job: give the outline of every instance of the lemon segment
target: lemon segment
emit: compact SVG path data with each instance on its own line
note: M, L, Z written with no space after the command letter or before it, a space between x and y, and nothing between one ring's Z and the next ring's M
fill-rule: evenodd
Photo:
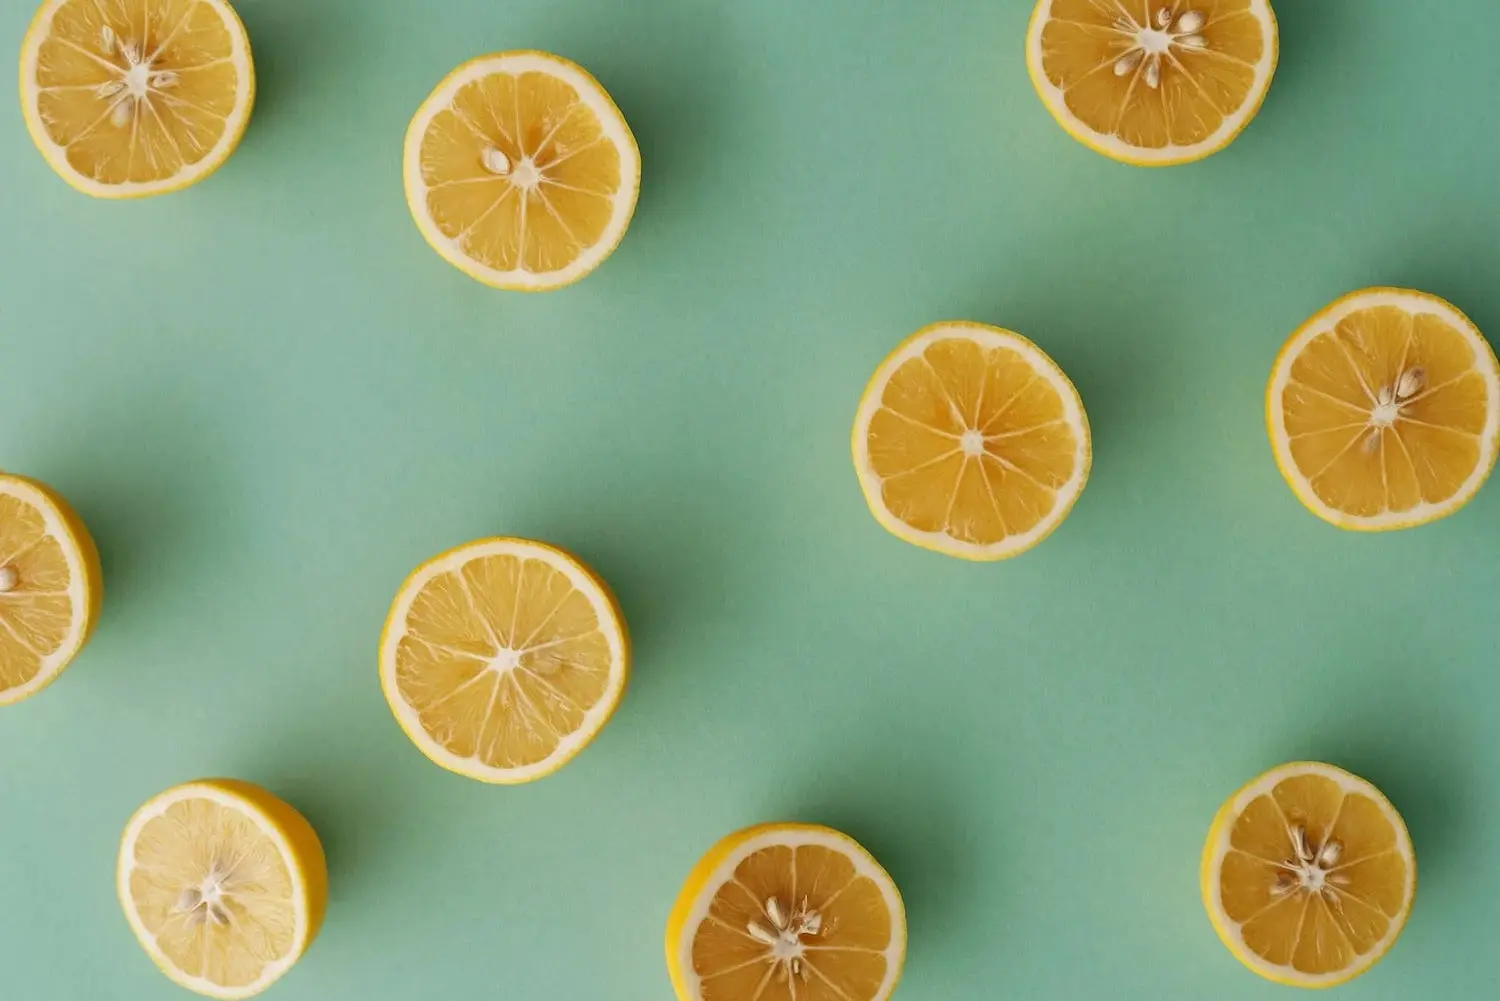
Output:
M1084 487L1092 460L1088 421L1076 389L1051 359L1027 339L1012 332L975 323L950 322L931 325L905 341L881 364L865 390L855 420L852 445L855 467L868 504L879 523L903 540L952 556L974 560L997 560L1015 556L1038 544L1064 520Z
M1267 423L1276 462L1297 497L1316 515L1341 528L1378 532L1424 524L1457 512L1476 494L1493 469L1500 440L1500 366L1488 342L1461 311L1436 296L1404 289L1373 288L1346 295L1307 322L1288 341L1275 363L1267 390Z
M576 558L550 545L521 539L502 538L477 541L434 558L413 573L400 590L387 619L380 650L381 686L400 726L429 759L455 773L490 783L515 784L539 779L559 769L587 746L605 726L623 695L629 669L629 641L623 617L606 585Z
M410 124L405 142L404 177L408 204L422 236L446 260L475 279L498 288L536 291L554 289L576 282L600 265L622 240L637 204L641 170L639 149L622 114L596 80L575 63L543 52L519 51L480 57L454 70L423 103Z
M323 850L314 830L296 810L264 789L236 780L203 780L176 787L153 798L139 809L125 828L118 863L118 894L128 922L137 939L163 973L182 987L211 998L238 999L257 995L281 977L301 957L319 930L327 904L327 868Z
M88 642L97 621L103 595L103 578L97 549L86 527L64 499L43 484L14 475L0 474L0 706L18 702L35 694L55 680Z
M885 1001L894 990L902 972L907 941L904 906L893 880L872 856L848 836L823 826L769 823L733 834L712 848L690 873L669 916L665 943L668 968L678 1001Z
M1329 987L1351 980L1372 968L1394 945L1409 916L1416 890L1416 860L1404 822L1390 802L1369 782L1332 765L1299 761L1262 774L1233 795L1216 815L1203 852L1202 895L1211 921L1222 941L1243 964L1269 980L1300 987Z
M1278 56L1277 22L1267 0L1039 0L1028 31L1027 60L1032 80L1047 109L1070 135L1100 153L1128 164L1163 166L1197 161L1227 147L1255 116L1270 86Z
M33 140L51 167L74 188L102 199L140 197L176 191L202 180L224 163L235 149L248 123L254 99L255 79L248 38L239 17L225 0L49 0L40 9L23 44L19 79L24 117Z

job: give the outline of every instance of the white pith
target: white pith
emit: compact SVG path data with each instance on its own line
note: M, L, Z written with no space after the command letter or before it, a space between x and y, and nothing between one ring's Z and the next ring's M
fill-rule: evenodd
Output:
M1224 147L1240 132L1258 109L1269 87L1276 63L1276 23L1267 0L1251 0L1247 11L1265 26L1265 45L1260 59L1253 67L1254 79L1242 105L1227 116L1215 132L1198 143L1187 145L1169 144L1160 148L1133 146L1112 133L1100 133L1082 121L1066 106L1065 91L1049 79L1043 66L1042 34L1052 17L1053 0L1041 0L1032 18L1027 44L1033 80L1044 101L1069 132L1097 150L1118 159L1152 165L1169 165L1198 159ZM1210 20L1196 32L1176 34L1169 44L1170 31L1136 21L1136 12L1117 2L1120 18L1130 20L1131 30L1117 29L1150 55L1154 49L1166 63L1172 63L1171 44L1180 44L1180 38L1198 36L1214 23ZM1176 20L1188 11L1201 11L1206 5L1184 0L1168 0L1151 4L1152 10L1168 9ZM1147 57L1129 71L1144 75L1153 60ZM1109 62L1093 72L1113 72ZM1140 86L1148 86L1143 77Z
M258 994L283 975L298 959L306 948L310 931L308 888L291 846L278 828L249 802L214 786L193 783L174 788L145 803L130 820L122 840L117 870L117 892L127 919L138 940L162 969L182 986L207 996L235 1001ZM165 814L173 805L188 800L205 800L233 810L250 820L272 841L287 867L292 887L291 901L295 918L292 946L286 956L267 965L255 981L242 987L223 987L201 976L189 973L176 966L160 947L155 934L148 929L136 911L130 889L130 877L136 868L135 845L143 829L150 821Z
M601 731L621 696L626 678L625 639L612 604L596 583L578 564L547 547L510 538L481 541L444 555L420 567L405 584L393 606L381 648L380 665L383 688L402 728L434 761L457 774L503 784L519 784L549 774L575 755ZM402 697L397 676L397 653L401 639L406 635L405 623L415 599L434 577L458 570L469 561L494 556L511 556L522 560L539 559L566 576L571 585L588 600L610 649L610 675L605 689L575 731L562 737L554 751L539 762L516 768L497 768L479 760L479 751L467 758L458 756L433 739L422 725L419 713ZM517 669L520 652L502 648L488 669L499 671Z
M58 649L43 659L36 675L26 683L0 692L0 706L19 702L45 687L68 665L82 647L87 629L89 610L89 599L83 555L61 513L42 491L22 480L0 475L0 495L11 496L37 511L43 518L46 534L57 541L66 561L69 577L67 594L71 604L72 618L68 632ZM11 590L0 594L0 610L7 602L25 600L27 595L26 582L18 576ZM31 649L21 636L12 632L12 638ZM9 625L0 619L0 629L10 629Z
M855 419L854 455L861 486L878 521L895 535L934 550L982 560L999 559L1028 550L1050 534L1066 518L1086 483L1090 464L1090 429L1077 391L1055 363L1030 341L1011 332L975 323L954 322L934 325L912 337L883 362L868 385ZM1027 532L1011 535L993 544L982 545L961 540L941 531L931 532L915 529L891 514L883 501L882 479L869 457L868 430L875 413L881 408L885 390L894 374L907 362L920 355L935 342L952 338L970 340L984 349L1003 348L1019 353L1036 375L1052 385L1063 405L1063 420L1074 432L1076 447L1073 477L1054 493L1055 502L1050 512ZM959 445L970 457L982 450L982 443L967 435L959 437Z
M1407 829L1399 815L1380 791L1366 781L1343 770L1319 763L1302 762L1287 765L1269 772L1238 793L1226 808L1226 819L1205 863L1212 882L1207 901L1215 927L1229 940L1229 947L1240 960L1273 980L1290 981L1309 987L1329 986L1346 981L1370 968L1384 956L1405 927L1404 915L1409 909L1414 896L1417 876L1415 858ZM1292 966L1271 963L1252 951L1246 943L1240 925L1228 916L1221 903L1218 882L1224 859L1230 850L1235 818L1241 815L1251 802L1270 793L1279 784L1289 778L1312 774L1332 780L1346 794L1357 794L1375 803L1380 807L1396 834L1395 850L1407 860L1403 917L1392 920L1385 936L1347 968L1320 975L1303 973Z
M403 171L406 192L416 223L426 240L446 260L485 283L496 287L541 290L565 286L595 269L616 247L629 223L637 202L641 165L636 145L624 117L598 83L578 66L554 56L535 52L515 52L482 57L462 66L449 75L425 101L413 119L406 136ZM563 269L550 272L532 272L521 267L505 272L468 256L457 240L449 237L435 224L427 208L428 187L421 175L421 144L434 117L449 107L458 91L476 80L496 74L518 75L529 72L543 73L567 83L598 119L606 140L619 150L620 184L612 199L612 217L597 241Z
M1364 530L1380 530L1424 523L1453 512L1471 500L1489 476L1500 440L1500 368L1488 343L1465 315L1436 297L1400 289L1380 289L1343 298L1316 316L1282 349L1268 391L1268 423L1278 463L1299 499L1326 521L1342 527ZM1393 307L1413 315L1432 314L1466 339L1474 353L1475 371L1484 378L1488 396L1488 413L1479 443L1479 459L1473 471L1453 497L1438 503L1423 502L1405 511L1387 511L1372 517L1355 516L1332 508L1318 496L1308 476L1296 465L1291 452L1290 436L1286 430L1283 398L1295 361L1311 341L1333 331L1341 321L1354 313L1383 306ZM1380 426L1385 418L1397 419L1398 407L1377 399L1371 409L1371 426Z
M888 1001L902 972L907 940L904 906L891 878L866 851L851 839L834 831L821 829L779 829L773 828L757 835L738 847L718 865L706 880L685 919L676 958L683 981L693 1001L701 1001L703 978L694 970L693 945L698 929L708 917L715 894L732 878L736 867L748 857L765 849L778 846L794 848L805 845L824 847L845 856L854 866L856 877L868 877L879 889L891 918L891 939L882 953L887 964L883 982L869 1001ZM783 945L767 944L776 963L786 963L802 955L802 947L776 935ZM788 912L784 923L789 926L797 915ZM767 922L776 924L768 913Z
M129 198L174 191L194 183L222 166L240 139L252 107L254 73L247 35L236 14L225 0L195 0L212 8L220 17L232 42L231 58L236 70L236 99L216 146L194 165L185 162L176 174L151 182L104 183L79 172L67 160L66 147L53 141L41 120L38 104L37 64L41 47L50 36L52 21L59 9L73 0L48 0L36 16L21 53L22 109L29 130L47 162L76 189L100 198ZM133 72L120 73L119 78L126 86L123 92L137 98L154 88L151 82L151 53L143 53Z

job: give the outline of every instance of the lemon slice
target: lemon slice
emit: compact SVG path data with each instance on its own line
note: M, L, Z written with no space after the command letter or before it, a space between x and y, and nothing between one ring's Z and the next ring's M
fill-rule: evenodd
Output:
M892 879L873 857L851 838L827 827L785 823L757 826L722 839L692 870L674 905L666 930L666 958L678 1001L885 1001L895 989L903 968L907 940L904 904Z
M1271 84L1278 53L1277 25L1268 0L1039 0L1028 32L1027 59L1032 81L1050 113L1072 137L1108 157L1131 164L1164 166L1200 160L1228 146L1255 116Z
M1416 861L1406 827L1391 803L1370 783L1332 765L1304 762L1284 765L1257 778L1233 795L1215 818L1205 846L1202 867L1202 891L1210 919L1224 943L1241 962L1266 979L1301 987L1328 987L1351 980L1374 966L1396 942L1410 913L1416 888Z
M175 787L151 799L134 814L124 832L118 864L118 894L127 919L138 940L163 973L179 985L211 998L238 999L256 995L281 977L301 957L319 930L327 903L327 870L323 849L313 829L297 811L262 788L235 780L204 780Z
M404 584L387 618L380 653L382 687L398 722L418 748L434 762L461 775L491 783L518 784L541 778L561 768L598 735L618 706L628 676L629 646L625 623L607 586L575 557L542 543L510 538L480 540L438 556L417 569Z
M33 140L54 170L76 189L103 198L140 197L178 191L208 176L229 158L248 124L255 92L254 72L247 35L234 10L223 0L50 0L41 7L23 44L20 74L23 111Z
M538 291L558 288L576 282L599 266L622 240L636 206L641 170L639 150L622 114L598 82L577 64L545 52L519 51L483 56L455 69L423 103L410 124L405 143L404 174L408 205L424 238L446 260L475 279L498 288Z
M83 523L62 498L44 485L18 476L0 474L0 706L20 701L50 685L84 647L96 623L103 595L102 572L95 544Z
M1064 520L1085 485L1091 462L1090 432L1081 400L1071 382L1047 355L1019 334L982 324L949 322L929 326L904 342L881 364L864 392L852 431L854 462L868 505L881 525L908 542L953 556L975 560L997 560L1015 556L1038 544Z
M1454 513L1473 497L1492 471L1500 438L1500 366L1488 342L1459 310L1435 296L1403 289L1375 288L1345 296L1304 324L1285 345L1273 369L1267 393L1267 417L1271 442L1279 467L1298 498L1319 517L1346 529L1377 531L1421 525Z

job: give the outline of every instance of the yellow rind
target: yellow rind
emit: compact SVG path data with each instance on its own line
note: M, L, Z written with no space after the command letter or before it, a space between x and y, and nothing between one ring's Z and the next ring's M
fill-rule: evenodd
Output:
M246 59L243 69L247 76L247 91L244 114L236 129L222 139L218 150L205 159L206 164L199 173L186 179L162 181L155 185L119 191L99 182L87 182L63 159L58 161L36 111L33 96L34 80L29 79L26 55L37 43L36 35L62 0L47 0L34 16L22 43L22 57L19 68L21 108L28 133L44 159L57 175L76 191L102 200L130 200L174 193L199 183L216 173L237 149L252 118L257 90L253 52L248 34L238 13L227 0L204 0L228 15L226 20L229 31L237 33L245 49Z
M1422 300L1451 311L1464 322L1475 341L1484 346L1492 370L1500 372L1500 361L1488 340L1464 312L1440 296L1417 290L1392 286L1373 286L1346 294L1328 305L1298 327L1282 346L1273 365L1265 393L1265 420L1274 459L1283 478L1298 500L1310 512L1322 520L1344 530L1365 533L1378 533L1422 526L1455 514L1473 500L1488 480L1500 455L1500 448L1494 449L1488 467L1469 492L1458 494L1439 510L1422 517L1404 519L1382 524L1371 524L1367 520L1333 515L1320 509L1322 503L1300 485L1301 477L1290 457L1280 448L1275 416L1275 386L1279 375L1290 362L1292 348L1309 329L1322 324L1328 316L1352 301L1368 296L1390 294ZM1487 356L1481 353L1478 361Z
M382 628L379 651L381 689L396 721L408 738L430 761L450 772L491 785L521 785L540 780L554 774L590 746L606 728L619 708L629 684L632 655L631 640L625 618L615 595L606 582L585 563L569 551L548 543L511 536L500 536L476 540L452 548L425 561L409 574L398 591ZM509 543L544 550L575 568L597 588L605 600L621 638L622 663L620 667L621 679L618 696L608 708L593 733L587 736L572 753L552 763L544 770L524 778L508 778L490 771L467 769L434 756L427 750L432 738L423 731L409 727L397 708L405 702L393 688L384 666L384 651L397 626L394 611L417 578L431 566L445 562L471 549L497 543Z

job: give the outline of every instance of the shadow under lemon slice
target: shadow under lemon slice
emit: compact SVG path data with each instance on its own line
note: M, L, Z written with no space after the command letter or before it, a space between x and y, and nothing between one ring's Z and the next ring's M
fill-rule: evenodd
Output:
M1296 495L1317 516L1346 530L1381 531L1422 525L1458 511L1477 493L1493 469L1500 440L1500 364L1488 342L1461 311L1436 296L1406 289L1372 288L1346 295L1306 322L1287 342L1276 361L1267 390L1267 423L1276 462Z
M904 906L893 880L871 855L846 834L816 825L777 823L754 827L726 837L711 849L691 871L669 917L665 942L668 970L679 1001L886 1001L895 989L904 965L907 938Z
M545 543L512 538L479 540L435 557L414 571L400 590L387 618L380 649L381 686L398 723L428 759L457 774L491 783L519 784L552 774L584 749L606 725L622 698L629 671L629 641L623 616L605 583L575 557Z
M881 364L865 390L854 423L852 447L855 468L870 509L882 526L906 542L969 560L999 560L1018 555L1042 541L1066 518L1086 483L1091 463L1091 439L1086 414L1076 389L1056 364L1032 342L1013 332L976 323L948 322L927 327L904 342Z
M1398 812L1372 784L1337 767L1312 761L1287 764L1261 775L1233 795L1215 817L1204 849L1201 879L1204 902L1214 928L1230 951L1251 970L1273 981L1300 987L1330 987L1350 980L1372 968L1396 942L1410 914L1416 887L1416 862L1408 832Z

